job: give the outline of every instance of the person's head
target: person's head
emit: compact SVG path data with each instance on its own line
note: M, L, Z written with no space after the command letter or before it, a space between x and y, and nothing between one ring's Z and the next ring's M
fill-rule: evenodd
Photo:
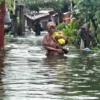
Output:
M90 27L90 25L88 24L84 24L81 28L82 30L89 31Z
M47 24L47 28L50 34L53 34L56 30L56 24L53 22L48 22Z

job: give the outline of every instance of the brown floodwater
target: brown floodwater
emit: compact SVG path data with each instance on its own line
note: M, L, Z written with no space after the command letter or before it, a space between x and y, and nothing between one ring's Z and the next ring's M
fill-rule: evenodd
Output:
M88 53L77 50L73 47L69 46L70 50L68 54L61 58L55 57L51 57L47 58L45 55L45 51L42 45L42 36L34 37L36 36L28 36L26 37L21 37L13 38L11 42L6 46L6 49L3 55L0 55L0 100L100 100L100 53L98 52L88 52Z

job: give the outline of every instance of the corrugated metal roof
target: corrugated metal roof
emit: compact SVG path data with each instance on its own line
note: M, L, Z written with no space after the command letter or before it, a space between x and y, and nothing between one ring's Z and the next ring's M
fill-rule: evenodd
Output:
M46 17L47 16L49 16L49 13L44 13L46 14L41 14L33 16L32 16L25 14L25 16L32 20L35 20Z

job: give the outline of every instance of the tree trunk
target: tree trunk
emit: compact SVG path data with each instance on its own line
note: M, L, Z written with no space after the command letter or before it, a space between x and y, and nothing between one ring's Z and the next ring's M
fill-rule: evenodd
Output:
M90 15L90 20L91 20L94 27L95 31L96 32L98 27L96 23L93 15ZM95 37L97 37L97 32L96 34L95 32Z
M5 0L3 0L0 5L0 50L3 49L4 49L4 23L5 11Z
M63 13L62 12L58 12L59 22L60 23L64 22L63 21Z

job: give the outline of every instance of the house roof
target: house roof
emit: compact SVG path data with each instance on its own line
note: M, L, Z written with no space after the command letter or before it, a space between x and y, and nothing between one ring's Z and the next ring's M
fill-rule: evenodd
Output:
M38 19L44 18L49 16L49 13L43 13L45 14L41 14L33 16L32 16L25 14L26 17L34 21Z
M39 13L46 13L44 14L48 13L55 12L52 10L40 10Z

